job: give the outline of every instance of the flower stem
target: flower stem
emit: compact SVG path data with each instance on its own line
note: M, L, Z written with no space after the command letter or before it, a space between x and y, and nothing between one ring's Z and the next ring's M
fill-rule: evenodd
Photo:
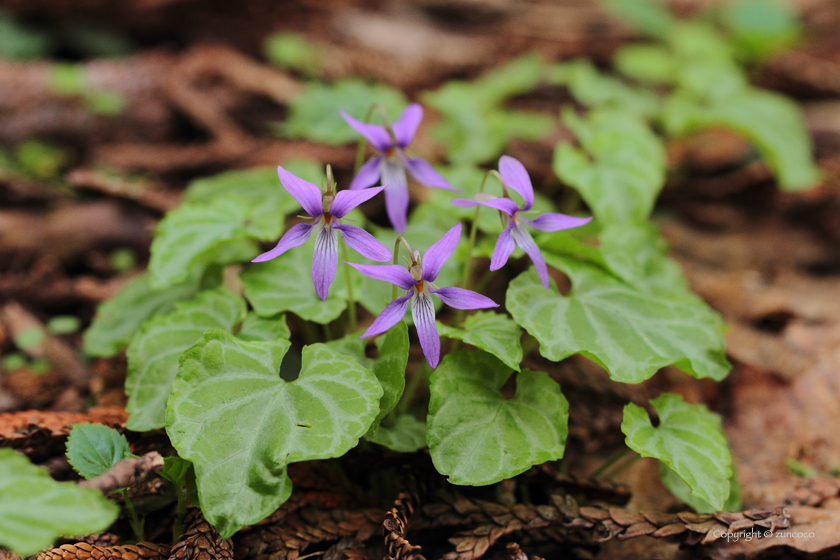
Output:
M410 378L398 403L392 411L386 418L391 424L395 421L398 416L406 413L417 390L424 379L427 379L431 372L431 369L426 362L422 362L421 366L415 371L414 375Z
M477 223L481 206L476 206L471 226L468 244L467 255L465 261L461 285L462 288L469 289L472 258L472 253L474 249L477 232ZM493 170L488 170L484 175L480 186L479 193L483 193L487 178L492 175L497 177L501 183L501 177L497 171ZM464 310L458 310L454 322L455 326L460 326L464 318Z
M348 317L350 325L350 332L355 333L358 329L356 309L351 270L351 266L345 263L349 260L346 244L342 237L340 242L342 253L342 259L344 262L345 275L347 286L347 301Z
M632 451L628 446L614 455L606 461L589 476L594 479L604 476L607 471L612 470L610 477L613 477L631 465L641 457L639 455L635 454L621 464L622 460ZM618 468L612 468L617 466L618 464Z
M126 508L129 514L130 525L137 541L141 542L145 540L144 535L143 523L139 519L133 504L128 495L126 488L119 491L122 494Z
M373 104L368 110L365 117L364 122L369 123L373 115L374 111L378 111L383 119L383 124L391 137L394 142L394 136L385 111L383 107L379 104ZM354 167L354 175L358 172L363 163L366 148L368 144L367 140L363 136L358 145Z
M405 239L401 235L396 239L393 254L393 264L399 264L398 261L399 249L401 244L405 246L405 247L411 256L411 249L409 245ZM398 287L394 284L392 291L392 300L397 299L398 295Z
M179 541L183 531L183 524L187 508L186 488L177 487L176 490L177 503L176 508L176 515L173 524L173 544L175 544Z

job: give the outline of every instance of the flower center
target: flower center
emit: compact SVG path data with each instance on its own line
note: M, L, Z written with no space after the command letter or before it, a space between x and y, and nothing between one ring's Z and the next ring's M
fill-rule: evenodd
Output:
M330 226L333 218L333 215L327 212L323 215L324 217L324 221L326 226Z
M423 293L424 292L424 288L425 282L421 280L416 283L415 283L414 287L418 295Z
M324 213L327 214L330 210L335 198L334 194L328 193L322 193L322 205Z
M387 158L390 159L394 159L394 157L396 153L396 151L394 147L390 147L386 149L384 153Z

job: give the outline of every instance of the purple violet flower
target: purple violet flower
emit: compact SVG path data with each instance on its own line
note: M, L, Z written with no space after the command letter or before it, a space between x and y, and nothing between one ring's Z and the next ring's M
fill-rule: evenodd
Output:
M415 157L407 157L404 151L412 141L423 115L423 108L418 104L411 104L406 107L398 120L388 129L380 125L364 123L355 119L341 111L342 118L375 148L380 154L363 164L349 186L350 190L364 189L373 185L381 179L381 184L385 189L385 200L387 213L394 229L401 234L405 231L409 197L406 169L422 185L460 192L451 185L424 159Z
M498 210L506 226L498 239L492 254L490 270L494 271L504 266L517 244L530 257L545 288L549 288L549 277L546 263L537 245L523 224L541 232L552 232L581 226L591 221L591 217L575 217L557 213L546 213L532 220L517 214L527 211L533 206L534 200L533 188L528 173L520 161L508 156L502 156L499 161L499 171L503 184L517 192L524 200L523 206L519 207L513 200L479 193L472 199L454 198L451 203L460 207L486 206Z
M408 269L397 264L383 265L368 265L348 263L365 275L371 278L388 282L408 291L406 295L391 301L360 338L370 337L385 332L402 319L406 312L410 299L412 315L423 352L430 366L435 369L439 363L440 341L435 324L435 309L430 294L434 294L446 304L457 309L478 309L499 307L494 301L473 291L455 287L436 288L433 283L446 261L457 246L461 233L461 223L454 226L438 241L429 248L422 261L418 250L413 252L411 264Z
M268 261L281 255L290 249L301 245L307 241L313 232L317 231L312 269L312 276L316 292L321 300L327 299L329 287L335 276L338 262L337 249L338 242L337 231L341 231L348 246L368 259L380 262L389 261L392 256L391 252L368 232L356 226L341 224L340 219L357 206L383 191L382 187L360 192L345 190L336 193L332 181L328 180L327 190L323 194L316 185L297 177L278 165L278 174L282 185L290 195L298 201L309 216L315 220L311 223L302 223L293 226L282 236L275 248L256 257L251 262Z

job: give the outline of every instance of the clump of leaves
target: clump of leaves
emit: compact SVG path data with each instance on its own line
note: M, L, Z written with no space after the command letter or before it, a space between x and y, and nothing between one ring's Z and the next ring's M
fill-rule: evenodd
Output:
M803 188L817 179L800 115L783 98L750 87L726 39L735 27L674 20L670 13L643 2L628 18L652 35L652 43L627 46L614 61L624 78L603 74L584 61L550 65L535 56L518 59L471 82L453 82L421 97L443 115L433 134L446 145L450 168L424 167L417 178L429 185L432 177L465 192L458 202L441 190L410 212L402 234L370 223L361 211L344 212L379 193L354 189L341 190L310 163L284 163L278 178L269 168L230 172L192 182L181 207L167 214L155 232L149 270L101 307L84 340L87 353L108 356L128 347L129 430L165 428L180 456L168 461L164 476L185 490L224 537L267 516L290 496L289 463L340 456L363 440L403 453L428 446L436 468L456 484L486 486L564 455L569 407L560 386L546 373L525 368L524 332L547 360L557 362L577 353L598 363L618 383L641 383L669 364L697 378L723 379L728 372L721 318L690 290L650 217L666 176L665 143L658 130L674 136L721 123L750 137L787 189ZM353 80L331 84L312 83L292 105L280 133L338 145L354 139L354 128L378 149L378 155L357 172L356 187L381 185L408 208L404 151L420 125L423 111L413 105L390 125L406 101L399 92ZM661 420L655 428L643 407L627 405L622 427L631 450L661 460L663 482L692 507L703 510L738 507L737 482L719 416L667 392L649 403ZM504 103L545 83L567 87L589 112L564 109L560 117L577 142L559 142L552 164L558 177L576 191L594 217L593 224L561 232L588 222L588 217L559 215L548 197L535 193L524 166L506 156L487 174L476 166L500 155L511 138L539 138L555 129L554 118L508 109ZM492 272L524 254L536 265L509 281L502 311L462 312L496 305L472 285L476 256L490 256ZM395 247L394 264L382 265L343 250L342 239L352 247ZM366 333L382 333L373 347L360 340L355 315L359 306L377 317ZM425 363L410 364L412 342L403 318L410 305ZM309 55L278 42L279 57L292 66ZM566 274L573 288L564 295L549 280L549 267ZM383 105L382 125L365 122L373 102ZM226 285L238 274L243 293L222 286L222 267L228 267ZM460 310L454 314L434 305L430 293ZM255 262L260 241L279 243ZM408 249L408 267L399 264L400 246ZM461 243L461 222L471 225L466 243ZM429 400L418 397L417 386L427 383ZM353 129L342 121L338 110L346 111Z

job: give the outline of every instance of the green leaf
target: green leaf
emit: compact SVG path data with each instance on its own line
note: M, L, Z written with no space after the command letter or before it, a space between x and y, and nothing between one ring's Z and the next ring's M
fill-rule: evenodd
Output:
M191 182L185 194L183 205L211 205L219 201L234 200L246 209L249 223L252 227L263 229L277 238L280 234L284 216L300 210L300 205L283 187L278 177L276 167L259 167L245 170L234 170L208 177L199 178ZM306 179L317 184L322 173L318 164L310 160L290 160L283 165L294 169L303 168L306 172ZM311 173L314 166L315 173Z
M53 63L48 68L48 87L55 94L63 96L71 96L80 95L86 92L91 86L86 66L79 63Z
M564 181L576 189L592 210L598 220L607 224L646 220L652 209L657 196L664 184L666 164L664 147L661 141L642 120L630 113L608 110L591 111L584 121L572 111L564 111L564 121L580 142L582 149L578 149L567 143L560 143L555 150L553 163L556 174Z
M27 358L22 354L18 352L11 352L4 355L0 361L0 367L6 372L12 372L21 369L27 365Z
M32 139L20 143L15 151L15 157L18 170L28 176L38 179L47 179L59 177L63 168L71 161L72 155L68 150L39 140Z
M613 64L620 73L634 80L650 84L671 84L676 81L679 69L680 63L672 52L663 45L651 44L629 44L618 50L613 58Z
M67 457L70 464L76 472L86 479L90 479L109 471L117 462L132 454L126 437L116 430L105 425L85 423L74 425L70 431L66 446Z
M186 204L167 214L157 226L152 244L149 265L150 281L153 288L164 288L186 280L193 265L210 252L229 242L256 239L266 241L279 239L283 222L275 215L271 221L265 214L255 212L244 203L234 198L220 199L207 206ZM256 255L255 247L251 257Z
M74 482L58 482L52 479L47 469L32 465L27 458L10 449L0 449L0 544L23 556L33 555L45 548L49 548L58 537L82 536L104 531L115 521L119 512L119 507L108 501L98 490L90 488L79 488Z
M549 69L548 82L568 87L573 96L577 101L590 108L611 108L646 117L654 116L658 111L660 99L653 91L633 87L616 78L600 73L590 61L583 59L579 59L555 65Z
M657 458L677 473L689 487L692 493L707 502L716 510L721 510L730 492L730 479L733 474L732 459L719 415L711 412L703 405L685 403L680 395L669 393L664 393L650 402L659 417L659 425L654 427L645 409L630 402L624 409L624 418L621 428L626 437L627 445L642 456Z
M70 315L59 315L51 318L47 325L47 329L50 333L58 335L70 334L78 331L81 325L81 321L78 317Z
M143 322L154 316L167 313L179 301L189 299L198 291L199 280L191 280L163 289L156 290L151 287L149 273L144 273L130 281L117 295L101 304L98 308L93 322L84 335L84 352L90 356L109 357L114 356L128 344Z
M794 101L778 94L749 87L745 87L720 98L704 103L693 101L677 93L670 99L663 116L665 126L671 134L685 134L715 126L728 128L742 135L755 145L776 175L782 190L790 192L804 190L817 184L820 179L820 172L814 164L811 141L800 109Z
M605 264L623 280L644 292L656 295L664 295L677 298L684 298L701 303L700 299L690 290L678 264L667 256L668 247L666 241L660 236L656 227L648 223L642 224L619 224L607 226L599 235L600 248Z
M15 344L18 348L26 350L33 348L43 343L46 337L45 331L41 327L35 326L26 328L14 337Z
M180 456L193 462L197 476L201 508L208 519L226 539L243 526L255 523L270 514L289 497L292 487L285 468L289 463L340 456L354 446L376 416L382 389L374 374L354 360L320 344L304 347L301 373L297 381L286 383L278 375L281 362L290 345L288 341L269 342L244 342L219 329L207 331L200 341L184 353L167 411L167 431Z
M674 495L698 513L712 513L718 510L704 500L691 493L691 490L678 474L664 463L660 462L659 467L661 483ZM737 478L737 474L733 466L733 474L729 481L730 487L729 494L722 508L723 511L736 512L741 510L742 506L741 488Z
M15 60L26 60L48 57L53 41L49 34L45 31L24 25L3 9L0 13L0 57Z
M408 361L409 351L409 342L407 326L404 321L400 321L389 330L384 337L377 357L374 361L372 366L373 372L383 389L383 394L379 402L379 411L368 432L368 436L376 431L384 417L392 411L399 401L405 386L405 372Z
M566 297L553 288L543 289L534 270L526 271L511 282L507 292L506 305L514 320L540 342L540 354L551 360L559 361L573 354L579 353L601 364L614 380L626 383L639 383L651 377L659 369L670 364L698 378L708 377L720 381L731 369L725 357L725 342L722 335L723 324L719 316L702 303L685 297L645 292L617 278L608 271L592 264L546 253L546 262L568 274L574 287Z
M438 332L442 336L457 339L487 352L497 357L506 365L519 372L523 354L520 342L522 332L519 326L506 315L495 313L491 311L480 311L466 318L463 328L457 328L437 323Z
M282 67L295 69L311 76L320 73L327 55L326 48L322 45L311 42L301 34L285 32L272 34L265 40L264 51L266 58L272 63Z
M170 387L177 373L179 357L183 351L195 344L207 329L215 327L230 329L241 319L245 312L244 300L223 288L201 292L194 300L176 305L174 310L165 315L158 316L144 324L127 349L128 371L125 388L128 399L126 409L130 414L125 427L134 431L145 431L161 427L165 424L166 403L170 393Z
M793 44L802 35L802 27L798 21L795 9L786 2L779 0L739 0L721 5L721 20L731 34L730 38L739 59L749 62L763 61L771 55Z
M173 483L176 487L181 488L186 486L187 482L188 471L193 467L191 462L176 456L164 458L164 466L157 474L163 478Z
M516 377L516 395L511 399L504 398L500 391L513 371L489 354L460 351L446 356L431 376L427 440L437 471L449 477L449 482L462 485L487 485L520 474L533 465L562 458L567 435L568 404L559 387L545 372L521 371Z
M275 317L261 317L252 311L246 317L237 335L241 339L247 341L263 341L270 342L282 339L288 340L291 336L291 332L286 321L285 313Z
M417 419L412 414L402 414L395 419L393 426L379 425L375 431L366 435L365 439L370 442L381 445L393 451L404 453L412 453L426 447L426 423Z
M289 107L289 115L286 121L276 126L276 131L284 136L305 138L316 142L334 145L345 144L359 139L359 135L340 117L339 111L343 110L356 119L365 120L369 111L373 105L378 104L384 108L391 122L395 121L407 103L406 99L400 91L383 84L370 84L358 78L346 78L330 84L315 82L307 84L304 91L293 100Z
M653 36L664 36L674 25L674 17L666 4L657 0L601 0L601 4L608 9L617 20L629 26L635 30Z
M337 275L326 301L321 301L315 292L311 271L314 243L311 239L306 245L291 250L271 261L253 264L241 274L245 296L259 315L266 317L289 311L306 320L322 324L328 323L340 316L346 306L346 301L336 295L336 285L343 279L342 275Z

